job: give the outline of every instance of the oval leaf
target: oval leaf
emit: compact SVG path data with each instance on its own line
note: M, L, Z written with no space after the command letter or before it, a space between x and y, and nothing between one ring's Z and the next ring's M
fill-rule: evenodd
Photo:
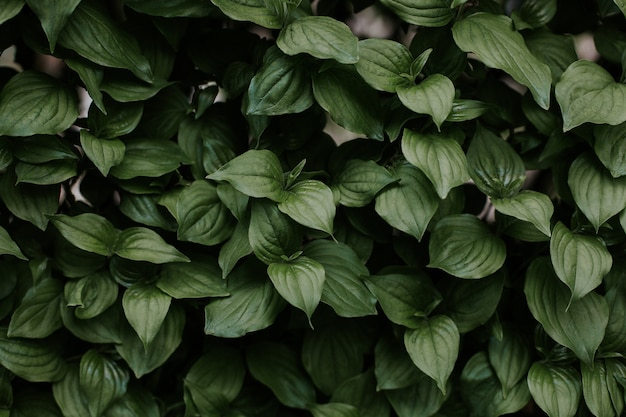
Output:
M506 247L503 241L491 233L485 224L473 215L465 214L447 216L438 222L432 233L429 243L430 262L428 266L441 269L459 278L477 279L485 277L497 271L504 263L506 256Z
M289 257L300 250L301 242L301 234L299 226L287 216L280 212L275 204L266 200L255 200L252 205L250 224L248 235L250 245L258 259L269 265L275 262L280 262Z
M112 167L121 163L124 157L125 149L125 145L120 139L109 139L111 140L99 139L85 130L80 130L80 142L83 149L88 158L93 162L97 169L101 172L103 176L107 176L111 167Z
M491 336L488 347L488 357L495 373L502 386L503 396L506 398L511 390L525 377L531 364L532 354L528 341L510 325L507 322L503 329L503 334L501 340Z
M118 232L106 218L92 213L84 213L76 216L59 215L51 216L50 220L65 239L78 248L83 250L105 256L110 256L113 252Z
M525 190L510 198L499 199L493 198L491 200L496 210L506 215L511 216L523 221L532 223L537 229L547 236L551 236L550 224L550 220L554 212L554 207L549 197L545 194L529 190Z
M132 227L119 233L113 252L117 255L123 258L135 261L144 261L156 264L162 264L172 262L189 262L189 258L167 243L155 232L149 229L141 227Z
M454 16L454 11L451 7L451 0L381 0L381 3L392 11L405 22L420 26L431 27L436 27L445 26Z
M87 407L91 416L98 416L113 402L122 396L126 393L129 377L127 370L121 367L116 363L92 349L83 354L80 363L79 378L80 390L84 396Z
M57 346L45 340L27 340L16 338L11 338L7 336L6 327L0 330L0 364L18 376L30 382L52 382L60 380L65 374L67 367L66 363L57 350Z
M310 228L323 231L331 235L333 234L333 222L336 210L332 191L328 186L321 182L316 180L305 180L296 183L287 190L288 196L284 201L278 204L278 209L300 224Z
M550 253L553 266L557 276L570 288L572 300L577 300L583 297L601 284L604 277L611 269L613 261L611 255L602 242L594 237L571 233L562 223L558 222L554 229L550 244Z
M397 87L410 82L406 77L411 73L412 56L409 50L401 43L385 39L376 39L372 38L363 40L359 42L359 59L355 66L356 70L369 85L377 90L395 93Z
M3 116L0 120L0 135L15 136L29 136L37 134L56 134L64 131L73 125L78 116L78 99L74 92L49 75L33 71L24 71L12 77L4 86L0 94L0 112Z
M460 336L457 327L449 317L442 315L438 315L430 318L421 320L420 324L411 329L406 329L404 336L405 346L412 360L419 369L435 381L440 391L445 395L447 381L452 372L459 353Z
M348 161L342 171L335 179L333 185L339 192L339 203L344 206L349 207L362 207L368 204L376 195L382 189L393 182L397 181L386 168L382 167L373 161L365 161L357 159L353 159Z
M521 34L513 29L513 23L509 17L502 15L494 15L486 13L475 13L456 23L452 29L454 40L461 50L475 53L486 66L503 70L521 84L529 88L536 102L544 109L548 109L550 104L551 76L550 68L534 56L527 47Z
M191 298L220 297L230 295L226 288L226 281L222 279L222 271L215 260L203 258L204 259L194 259L192 262L183 264L165 264L162 268L155 285L163 292L176 299Z
M60 307L63 294L63 287L61 281L54 279L44 279L36 285L29 289L19 306L15 310L11 318L8 329L7 336L14 337L36 338L38 339L47 337L62 326L62 322L60 314Z
M599 159L610 172L614 178L626 176L626 122L616 126L601 125L594 128L594 134L595 138L594 145L594 150Z
M404 106L417 113L431 115L436 126L439 129L450 113L453 105L455 93L454 85L450 79L443 75L439 74L434 74L429 76L417 85L405 86L398 87L396 91L400 100Z
M583 397L588 408L594 416L612 416L616 415L609 389L609 379L614 377L608 374L607 369L603 361L596 361L592 364L581 364L582 382Z
M529 370L527 379L530 392L537 405L550 416L565 417L574 417L579 405L581 394L581 377L578 371L572 366L559 366L544 362L535 362Z
M277 46L287 55L296 55L302 53L306 53L320 59L332 59L345 64L354 64L359 60L358 40L347 25L335 19L325 16L307 16L297 20L282 29L276 41Z
M224 14L233 19L239 21L249 21L270 29L280 29L283 25L284 16L276 9L269 6L275 1L270 2L263 0L211 0L211 2L221 10ZM281 2L281 10L284 3Z
M125 315L129 323L136 332L145 347L149 345L154 339L159 331L168 313L172 298L153 285L149 284L138 283L125 290L122 300L122 304Z

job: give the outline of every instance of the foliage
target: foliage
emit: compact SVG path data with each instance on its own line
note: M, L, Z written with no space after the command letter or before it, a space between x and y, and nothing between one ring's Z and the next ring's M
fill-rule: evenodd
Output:
M624 415L626 376L626 9L625 1L319 0L2 0L0 7L0 51L14 45L19 69L0 67L0 416L131 417L258 417L281 416L347 417L489 417L515 413L559 417ZM368 12L387 23L387 36L358 31L353 23ZM580 33L592 34L599 56L595 61L579 59L575 45ZM347 130L351 140L338 143L330 136L329 120ZM55 74L40 63L46 58L61 67Z

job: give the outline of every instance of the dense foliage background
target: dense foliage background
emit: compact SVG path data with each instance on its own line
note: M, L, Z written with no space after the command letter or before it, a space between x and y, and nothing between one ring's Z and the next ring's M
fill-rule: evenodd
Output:
M0 5L0 49L11 64L0 69L0 414L18 417L218 417L308 416L321 417L490 417L504 414L607 417L624 415L626 376L626 1L318 0L3 0Z

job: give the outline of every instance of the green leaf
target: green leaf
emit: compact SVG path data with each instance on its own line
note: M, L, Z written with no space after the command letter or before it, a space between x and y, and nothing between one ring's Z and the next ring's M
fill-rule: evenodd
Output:
M421 170L430 180L441 199L445 199L451 189L464 183L469 179L465 154L457 141L445 134L438 133L424 134L405 129L402 138L402 153L409 162Z
M45 230L48 223L48 216L54 214L57 210L59 206L59 186L40 186L29 184L20 184L16 185L17 179L13 171L9 170L0 175L0 197L10 212L16 217L27 221L31 223L41 230Z
M610 271L613 262L610 254L603 243L593 236L587 236L573 233L559 221L555 226L550 243L550 253L553 267L559 279L567 285L571 292L571 300L577 300L583 297L601 284L604 276Z
M554 17L557 11L557 0L527 0L517 9L512 12L511 16L517 30L540 28L550 22Z
M511 324L507 323L503 328L503 335L501 341L492 336L489 341L488 350L488 357L495 373L502 386L503 396L506 398L511 390L521 381L526 377L529 368L532 362L532 352L529 344L522 334L517 332Z
M539 59L549 66L551 71L553 84L556 84L569 65L578 59L574 43L573 36L555 34L547 30L536 30L528 34L525 38L526 43L530 51Z
M594 149L595 153L600 160L609 171L614 178L626 176L626 122L616 126L601 125L595 127L594 132L595 139L594 144Z
M139 12L154 16L171 17L204 17L209 15L213 10L212 6L207 2L197 2L194 0L160 0L156 1L152 0L125 0L123 4Z
M310 107L314 101L312 92L310 76L301 57L293 57L283 54L277 49L270 48L266 53L263 65L252 79L248 88L248 104L245 112L249 115L277 115L291 113L299 113Z
M339 203L344 206L349 207L362 207L366 205L384 188L388 185L397 181L387 169L379 165L373 161L366 161L358 159L350 159L345 165L343 169L335 179L332 185L339 191Z
M620 287L616 287L609 290L605 295L610 311L609 319L606 330L606 333L601 346L601 350L608 352L626 352L626 332L623 330L626 329L626 290Z
M119 233L107 219L99 215L91 213L84 213L75 216L59 215L50 216L50 220L64 238L76 247L85 251L94 253L105 256L109 256L113 253L115 246L117 237Z
M121 201L119 207L120 211L126 216L135 222L150 226L158 227L170 231L174 231L177 227L175 219L162 207L158 205L157 200L160 196L149 194L136 195L138 194L123 193L121 197Z
M451 80L445 76L440 74L430 75L418 84L409 86L398 86L397 91L398 97L404 106L417 113L431 115L436 126L439 129L452 110L455 93L454 86Z
M117 363L92 349L84 353L80 361L79 380L80 390L84 396L90 416L97 417L115 401L126 393L129 377L127 370L120 367Z
M271 29L279 29L283 26L284 18L283 13L278 13L277 9L271 7L271 3L276 3L275 1L257 0L211 0L222 12L233 20L242 21L249 21L257 24L263 27Z
M105 412L104 417L128 416L131 417L160 417L160 412L159 405L156 400L146 388L142 388L141 385L131 385L125 395L113 404Z
M626 1L624 0L613 0L614 2L619 8L626 17Z
M149 229L141 227L133 227L120 232L117 239L113 253L123 258L135 261L143 261L150 262L154 264L161 264L173 262L189 262L188 258L174 247L168 244L155 232Z
M73 281L69 281L65 284L64 293L69 305L69 301L72 296L77 297L80 302L76 304L77 308L73 311L78 319L84 320L93 318L103 313L113 304L117 301L118 291L118 286L113 279L110 272L103 270L91 274L78 280Z
M20 304L14 311L10 321L7 333L8 337L21 337L39 339L45 338L50 335L55 331L62 327L62 320L60 314L60 307L63 294L63 285L59 280L53 279L45 279L28 290L25 295Z
M142 117L144 109L143 103L120 103L105 96L104 103L107 109L106 113L101 111L98 107L92 105L89 109L88 116L88 125L95 136L101 139L110 139L129 134L135 130L139 123Z
M25 4L25 0L8 0L2 4L0 11L0 24L1 24L11 19L19 14Z
M100 139L90 133L86 130L80 130L80 143L87 157L93 162L97 169L101 172L103 176L107 176L112 167L121 163L124 157L126 147L122 141L118 139Z
M125 315L129 323L136 332L146 349L152 342L160 330L163 323L169 311L172 297L168 295L152 284L137 283L125 290L122 300L122 304Z
M57 40L60 33L77 6L81 0L72 0L65 2L57 2L53 0L27 0L26 2L31 10L38 16L42 27L47 36L51 52L54 52Z
M606 221L626 208L626 177L613 178L603 165L590 153L584 153L574 160L569 170L567 181L577 206L591 223L597 231Z
M391 322L411 328L417 328L422 325L422 318L428 316L441 301L441 296L427 275L418 270L413 270L411 274L401 274L397 273L367 276L365 280L366 285L377 298L384 313Z
M103 94L100 90L104 75L103 68L83 58L77 57L75 58L66 58L65 62L67 66L78 74L94 104L105 114L107 113Z
M190 390L192 396L197 396L198 393L205 392L211 392L219 394L229 402L234 400L239 394L243 386L246 373L243 357L240 352L227 345L213 345L193 364L185 376L184 379L185 386Z
M120 28L102 7L96 1L82 1L75 10L59 35L58 42L61 46L74 51L86 59L102 66L128 69L139 78L147 82L151 82L153 78L152 70L148 61L142 53L139 45L136 39Z
M544 109L548 109L550 102L551 76L550 68L532 55L525 43L523 37L513 29L513 22L507 16L484 13L475 13L456 23L452 29L454 40L461 50L475 53L484 64L489 67L503 70L521 84L529 88L536 102Z
M29 70L19 73L11 78L4 86L0 94L0 112L4 115L0 121L0 134L10 136L29 136L37 134L55 134L64 131L73 125L78 116L78 102L76 94L69 88L63 85L53 77L42 73Z
M66 363L57 350L57 346L49 340L30 340L7 337L6 327L0 330L0 364L12 372L17 376L31 382L52 382L60 380L64 376L66 369Z
M381 337L377 343L374 349L376 386L376 391L387 390L395 390L405 388L415 384L424 378L424 374L415 366L403 344L398 341L393 337Z
M283 261L284 257L289 257L301 249L301 233L297 224L292 221L289 217L280 212L275 203L265 200L255 200L252 204L250 224L248 235L250 245L258 259L269 265L275 262L279 262Z
M28 183L38 185L53 185L61 183L69 179L77 176L76 162L71 160L57 160L39 164L32 164L21 162L15 163L15 171L17 178L17 183Z
M289 303L305 312L310 323L312 315L320 301L325 280L325 271L323 266L318 262L305 256L301 256L288 262L272 263L268 266L268 274L274 286L280 295Z
M497 271L504 263L506 256L506 247L503 241L492 234L484 223L474 216L469 214L460 214L447 216L439 221L432 233L429 243L430 262L429 267L441 269L459 278L476 279L485 277Z
M110 174L115 177L121 179L130 179L142 176L149 177L157 177L172 172L179 168L181 162L187 162L187 158L177 144L173 142L164 140L144 139L131 139L124 141L125 147L124 157L119 164L111 167Z
M578 371L572 366L559 366L546 362L535 362L529 370L527 379L530 392L534 400L540 408L550 416L565 417L574 417L578 408L580 400L582 387L581 384L581 377Z
M514 217L522 221L531 223L546 236L551 236L550 224L550 220L554 212L554 207L549 197L545 194L530 190L524 190L510 198L497 199L495 198L491 200L497 211L509 216Z
M305 53L320 59L332 59L345 64L355 64L359 59L358 39L346 24L327 16L308 16L296 20L282 29L276 41L277 46L287 55L294 55Z
M333 121L344 128L352 132L364 135L369 138L380 140L384 140L384 117L377 92L368 85L357 73L342 67L334 67L312 74L314 98L322 108L328 112Z
M0 254L5 255L11 255L19 259L28 260L28 259L22 252L20 248L12 239L8 232L4 228L0 226Z
M272 342L259 342L247 348L246 359L250 373L257 380L269 388L283 405L294 408L307 409L315 403L315 388L299 367L299 361L295 353L285 345Z
M223 244L220 250L218 258L218 264L222 271L222 278L226 278L230 273L240 259L252 253L252 248L250 244L248 233L249 225L249 221L244 222L237 222L229 240Z
M375 210L387 223L399 230L415 237L420 241L430 221L436 212L439 204L439 199L429 179L418 169L406 162L391 169L392 174L398 179L398 183L384 189L376 196Z
M571 64L562 75L560 80L555 86L555 94L563 115L563 132L568 131L584 123L617 125L626 121L626 114L619 110L626 105L626 85L615 82L611 74L607 72L604 68L593 62L585 60L580 60Z
M342 243L337 243L326 240L314 240L304 247L304 255L322 264L325 271L325 282L322 290L321 301L331 306L337 315L344 317L358 317L376 314L376 299L368 289L363 281L362 277L370 274L351 247Z
M458 356L459 350L460 336L457 328L452 319L443 315L436 315L427 319L423 319L412 328L405 331L404 338L405 347L415 365L423 372L436 382L440 391L445 395L447 390L446 385Z
M558 280L553 271L548 258L536 258L527 270L524 290L531 313L541 323L547 334L557 342L571 349L580 360L590 365L593 361L594 355L604 336L609 317L609 308L605 298L593 292L578 300L571 301L571 294L567 287Z
M476 119L478 118L492 109L492 104L476 100L464 99L457 99L455 98L450 112L446 119L449 122L462 122Z
M163 292L176 299L193 298L218 297L228 296L229 293L226 288L226 283L222 278L222 272L216 261L210 258L204 259L194 259L192 262L184 264L164 264L155 285Z
M209 335L225 338L238 338L248 333L264 329L271 325L285 305L283 298L278 294L268 277L262 264L248 261L232 271L228 278L228 290L230 294L228 297L213 299L205 307L205 323L204 332Z
M444 26L454 18L454 11L451 7L451 0L381 0L381 3L388 8L405 22L420 26L431 27L437 27Z
M478 124L476 132L470 144L467 155L469 173L476 186L486 195L498 199L510 198L515 196L523 186L525 178L525 167L522 159L509 143L497 136L489 130Z
M309 409L313 417L360 417L360 414L357 408L353 406L348 404L336 403L329 403L325 404L313 404Z
M21 138L18 142L13 144L12 149L13 155L20 161L32 164L40 164L53 161L69 161L78 159L75 148L69 139L58 136L46 135L36 135L29 137Z
M334 203L333 194L330 188L322 182L315 180L304 180L296 183L287 190L288 195L286 199L278 204L278 209L303 226L323 231L331 235L333 234L333 223L336 209Z
M609 390L609 379L613 376L608 374L607 369L603 361L596 361L591 364L581 364L582 382L583 397L588 408L595 416L616 416L614 407Z
M105 311L92 319L80 319L75 314L77 309L69 307L61 306L61 315L65 328L73 335L79 339L92 343L101 344L114 344L121 343L120 334L120 320L124 319L121 312L121 308L116 304L114 304Z
M446 400L447 396L442 393L432 379L426 378L421 378L417 383L411 386L400 389L385 391L384 393L386 397L399 417L427 416L438 415L437 412Z
M225 181L229 183L237 190L251 197L260 198L268 198L277 202L283 201L287 198L287 194L284 189L284 180L282 168L277 156L271 150L249 150L230 161L211 174L206 178L216 181Z
M62 412L64 417L85 417L90 416L90 411L88 407L87 400L82 392L80 385L80 372L78 363L73 363L68 366L68 369L63 378L52 384L52 390L55 402L57 403Z
M177 236L179 240L194 242L209 246L218 244L229 238L232 234L234 219L227 207L220 200L216 186L205 180L197 180L184 188L180 193L176 202L176 215L178 222Z
M370 86L377 90L395 93L397 87L410 82L406 77L411 73L411 64L413 60L411 53L405 46L398 42L385 39L377 39L372 38L359 41L359 59L355 66L358 73Z
M185 323L185 313L182 308L176 305L172 305L156 336L154 338L151 343L144 347L143 343L139 338L133 329L129 326L123 326L121 332L121 337L122 343L115 345L115 347L120 356L126 361L137 378L139 378L151 372L166 362L182 341L182 335Z
M331 397L330 402L348 404L355 406L358 410L360 417L388 417L390 413L390 408L389 404L382 393L376 390L376 383L373 372L371 369L345 381L335 389Z

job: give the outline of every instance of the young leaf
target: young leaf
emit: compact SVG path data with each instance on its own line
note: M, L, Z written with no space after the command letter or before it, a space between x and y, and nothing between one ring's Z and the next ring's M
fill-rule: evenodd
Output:
M355 66L358 73L370 86L377 90L395 93L397 87L410 82L403 74L407 75L411 74L412 55L408 49L400 43L392 40L371 38L359 41L359 59Z
M533 56L527 47L521 34L513 29L513 23L509 17L502 15L494 15L487 13L475 13L456 23L452 29L454 40L461 50L475 53L486 66L503 70L514 78L517 82L528 87L537 103L544 109L548 109L550 102L551 76L550 68Z
M300 228L287 216L280 212L275 203L265 200L257 200L252 203L250 226L248 231L249 243L258 259L269 265L271 263L283 261L283 257L289 257L298 251L301 245L301 235Z
M129 288L125 290L122 300L122 304L126 318L136 332L143 344L145 349L152 342L160 330L170 307L172 297L163 292L153 284L136 283Z
M626 122L616 126L601 125L595 127L594 132L595 139L594 144L594 150L599 159L610 172L614 178L626 176Z
M510 198L497 199L493 197L491 200L496 210L506 215L511 216L523 221L532 223L537 229L547 236L551 236L550 221L554 211L554 207L549 197L545 194L529 190L524 190Z
M430 221L437 210L439 203L439 199L430 181L421 171L410 164L404 163L391 169L392 174L399 179L398 183L384 189L376 196L375 210L387 223L399 230L415 237L420 241Z
M431 115L436 126L439 129L450 113L452 109L455 93L454 86L451 80L445 76L440 74L432 74L416 85L403 85L398 87L396 91L400 100L404 106L417 113Z
M571 64L562 75L560 80L555 86L555 94L563 115L563 131L566 132L584 123L617 125L626 121L626 113L620 110L626 105L626 85L615 82L612 76L604 68L593 62L585 60L580 60Z
M437 315L426 319L423 319L412 328L405 331L404 338L405 346L412 360L418 368L436 382L440 391L445 395L447 390L446 386L458 356L460 340L460 336L457 327L449 317L442 315Z
M578 408L580 400L582 387L581 384L581 377L578 371L572 366L560 366L554 365L548 362L535 362L529 370L527 379L530 392L534 400L540 408L550 416L569 417L574 417Z
M344 206L349 207L362 207L368 204L376 195L380 191L385 187L393 182L397 181L387 169L379 165L373 161L365 161L357 159L352 159L347 162L344 168L335 179L333 185L339 192L339 203Z
M191 298L221 297L230 295L226 288L226 283L222 278L222 272L214 259L209 258L207 259L194 259L192 262L183 264L164 264L156 282L157 287L166 294L176 299Z
M368 289L361 277L368 275L369 271L362 263L352 248L342 243L337 243L326 240L314 240L304 247L303 254L323 265L325 272L325 281L322 291L321 302L330 305L337 314L342 317L358 317L376 314L376 299Z
M15 310L11 318L7 333L8 337L20 337L41 339L47 337L62 326L62 322L59 309L60 303L63 293L63 287L61 281L54 279L45 279L28 290L19 306Z
M0 94L0 113L4 115L0 121L0 134L8 136L29 136L37 134L56 134L65 130L72 126L78 117L78 102L76 94L70 89L51 76L30 70L19 73L11 78L4 86Z
M441 295L427 275L416 270L413 274L394 274L374 275L366 277L366 285L376 297L386 316L391 322L411 328L417 328L422 325L422 318L428 316L441 301Z
M602 242L594 237L571 233L562 223L558 222L555 227L550 242L550 253L553 266L557 276L570 288L572 300L577 300L583 297L601 284L604 277L610 270L612 266L612 257Z
M269 49L265 56L263 65L251 80L248 89L248 104L245 112L249 115L278 115L292 113L299 113L310 107L314 101L309 73L301 57L284 55L276 49Z
M499 199L513 197L520 191L525 179L525 168L522 159L508 143L487 129L478 124L478 126L467 153L467 157L470 176L480 190L488 196Z
M24 255L19 247L12 239L8 232L4 228L0 226L0 254L5 255L11 255L19 259L28 260L28 258Z
M103 176L107 176L111 167L115 166L122 162L126 148L123 142L118 139L100 139L90 133L86 130L80 130L80 142L83 149L88 158L93 162L97 169L101 172Z
M127 370L121 367L116 363L92 349L83 354L80 362L79 379L80 392L83 394L90 416L95 417L101 415L104 410L116 400L121 397L126 393L129 377Z
M274 286L280 295L289 303L305 312L310 322L312 315L320 301L325 278L325 274L324 267L318 262L305 256L300 256L297 258L288 262L272 263L268 266L268 274Z
M113 253L123 258L135 261L143 261L150 262L154 264L162 264L172 262L189 262L188 258L174 247L168 244L155 232L149 229L141 227L132 227L119 233L113 251Z
M278 209L300 224L310 228L323 231L331 235L333 234L333 222L336 210L332 191L328 186L321 182L316 180L304 180L296 183L287 190L288 196L286 199L278 204Z
M42 27L47 36L51 52L54 52L58 36L63 29L65 25L77 6L81 0L72 0L64 2L57 2L53 0L27 0L26 2L31 10L38 16Z
M460 214L447 216L439 221L432 233L429 243L430 262L429 267L441 269L459 278L474 279L483 278L497 271L504 263L506 256L506 247L503 241L492 234L484 223L474 216L469 214Z
M276 41L277 46L287 55L294 55L305 53L320 59L332 59L344 64L354 64L359 60L358 39L346 24L326 16L308 16L296 20L282 29Z
M444 26L454 17L454 11L451 7L451 0L383 0L380 2L388 8L405 22L420 26L431 27L437 27Z
M571 349L580 360L588 364L593 363L594 355L604 337L609 317L609 309L606 300L601 296L592 292L579 300L571 301L571 294L567 287L559 281L554 272L548 258L536 258L527 270L524 290L531 313L541 323L547 334L557 342Z
M76 247L85 251L94 253L105 256L110 256L113 252L118 232L106 218L92 213L84 213L72 217L65 215L56 215L49 217L52 223L66 240Z
M97 64L108 67L128 69L139 78L147 82L152 82L153 76L149 62L142 52L136 39L116 25L112 18L94 1L82 1L75 10L59 35L58 42L61 46L74 51L83 57Z
M427 176L434 186L440 198L445 199L451 189L464 183L469 179L466 156L458 142L445 134L424 134L405 129L402 138L402 152L406 159L422 171Z
M251 197L262 198L268 198L279 203L287 198L287 194L284 189L284 180L282 168L277 156L272 151L266 150L249 150L228 162L215 172L207 176L207 178L216 181L225 181L229 183L237 190Z
M567 180L576 204L594 227L596 231L609 219L626 208L626 177L613 178L607 170L597 160L591 153L584 153L574 160L569 170Z
M48 340L31 340L8 337L6 327L0 330L0 364L16 375L30 382L52 382L60 380L65 374L67 367L66 363L57 350L58 346L56 346Z
M299 367L299 361L294 352L284 345L273 342L260 342L250 346L246 352L246 359L250 373L257 380L269 388L283 405L294 408L307 409L315 402L315 389L310 381Z

